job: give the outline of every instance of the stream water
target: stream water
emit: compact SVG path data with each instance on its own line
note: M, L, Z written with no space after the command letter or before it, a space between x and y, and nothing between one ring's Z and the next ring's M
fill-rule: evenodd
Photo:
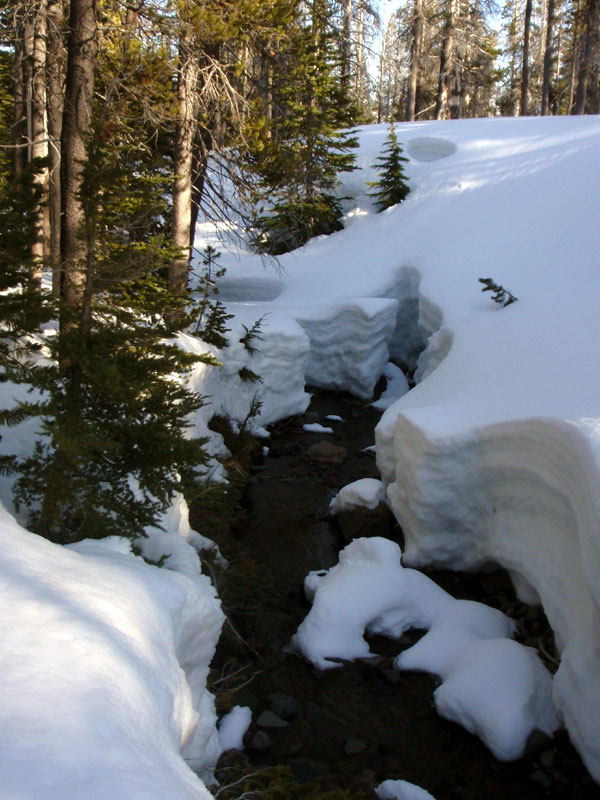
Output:
M374 428L380 414L351 396L317 392L308 413L274 427L268 458L254 469L244 497L245 516L232 533L238 549L238 570L256 584L230 610L237 633L226 628L214 664L216 674L232 675L227 703L251 706L254 720L245 740L249 767L288 764L299 783L318 777L324 790L341 786L374 798L373 788L385 778L404 779L427 789L438 800L490 800L556 798L587 800L600 797L600 788L592 782L563 731L554 738L532 741L530 754L516 762L500 764L477 738L436 715L432 697L437 681L427 674L398 672L391 667L392 657L418 639L420 632L412 632L398 641L370 640L371 649L382 659L346 664L339 669L319 673L286 646L308 609L301 586L307 571L332 566L343 543L327 509L331 497L344 485L361 477L378 477L374 456L363 449L374 443ZM479 600L501 608L522 623L522 641L552 649L552 637L542 613L517 603L506 574L464 575L429 571L431 576L457 597ZM310 447L324 440L348 450L341 464L311 459ZM332 425L334 435L305 433L301 426L306 421ZM401 537L400 530L389 525L381 535ZM326 422L328 414L340 415L344 422ZM276 719L263 711L279 712Z

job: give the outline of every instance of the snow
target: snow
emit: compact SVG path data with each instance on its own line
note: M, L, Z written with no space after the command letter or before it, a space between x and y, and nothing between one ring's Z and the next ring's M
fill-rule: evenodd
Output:
M231 749L244 750L243 738L250 725L252 718L252 712L250 708L237 705L219 722L219 734L220 746L223 752Z
M385 780L375 788L375 792L379 800L436 800L429 792L416 785L403 780Z
M410 160L405 169L413 189L404 203L375 216L364 183L377 177L373 165L387 134L386 125L360 128L359 170L342 176L347 210L345 231L311 241L303 249L282 257L278 272L265 270L260 258L241 252L223 258L227 272L220 285L220 297L234 313L270 314L293 325L300 351L296 371L311 385L345 390L367 400L390 359L403 368L416 368L417 385L386 410L376 432L377 460L389 503L406 536L406 565L432 564L453 569L476 569L493 562L508 569L521 598L542 604L556 637L561 660L552 693L571 737L595 779L600 781L600 511L598 493L600 453L598 316L600 229L597 219L600 179L600 117L579 117L461 120L396 124L397 136ZM491 277L519 299L505 309L494 304L477 279ZM215 236L207 227L199 229L199 245ZM262 394L283 389L266 378Z
M380 410L385 410L409 391L409 386L408 381L403 371L397 366L393 362L389 362L386 366L383 373L387 380L387 385L379 399L372 403L373 407Z
M367 657L371 654L363 635L365 630L397 638L410 627L428 628L426 635L396 658L395 667L405 670L423 670L437 674L443 681L434 694L436 708L441 715L460 724L481 738L499 760L513 760L523 755L528 737L535 728L551 736L561 724L552 699L552 679L533 649L518 644L510 639L515 627L514 622L498 610L474 601L455 600L422 573L400 566L400 547L386 539L375 537L354 540L340 553L339 564L329 570L309 574L305 593L312 602L312 607L291 642L321 670L341 665L339 661Z
M307 423L302 426L305 432L313 433L328 434L334 434L333 428L324 426L318 423Z
M3 557L0 567L0 625L2 644L0 659L0 763L3 796L14 798L44 797L48 800L118 798L125 800L200 800L212 797L193 769L209 772L220 752L213 701L205 687L207 673L224 617L209 580L151 566L130 553L129 543L122 539L87 540L69 548L60 547L23 530L5 510L0 508L0 535Z
M331 502L329 507L330 513L334 515L342 511L350 510L357 507L364 507L368 509L375 509L380 503L385 501L385 488L382 482L378 480L370 478L363 478L345 486L341 489Z

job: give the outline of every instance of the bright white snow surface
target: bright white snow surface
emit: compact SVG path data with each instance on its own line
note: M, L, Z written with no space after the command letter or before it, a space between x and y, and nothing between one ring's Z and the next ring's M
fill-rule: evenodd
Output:
M522 756L529 735L536 728L551 736L561 724L552 699L552 679L534 651L509 639L515 624L501 612L481 603L454 599L421 572L401 567L399 546L389 540L375 537L355 539L340 553L339 564L329 570L309 574L305 592L314 605L291 641L318 667L323 669L339 666L337 659L367 658L370 652L363 635L365 630L397 638L410 627L429 629L424 637L399 655L394 665L400 669L423 670L437 674L443 681L434 694L437 712L479 735L498 759L511 760Z
M57 546L22 529L0 505L0 535L2 554L0 569L0 768L3 797L16 799L139 800L209 800L212 796L192 770L210 770L220 753L213 700L205 687L208 668L224 618L209 579L153 567L131 554L128 541L118 538L97 541L87 540L69 548Z
M363 182L377 177L372 167L387 134L385 125L361 128L360 170L343 176L343 194L350 195L345 231L314 240L301 250L282 257L280 271L266 269L258 257L242 253L222 259L227 269L219 297L247 321L265 315L264 331L284 329L289 344L294 337L301 355L288 361L291 396L300 397L298 376L319 387L344 389L367 399L390 358L414 367L418 386L387 409L377 431L377 459L391 506L407 537L406 564L432 563L461 570L495 562L509 569L522 598L542 603L557 639L562 662L554 681L554 697L574 741L594 777L600 781L600 377L599 255L600 251L600 117L582 117L463 120L398 124L395 129L410 161L405 167L413 189L405 203L374 216ZM488 277L509 289L519 300L505 309L494 304L477 280ZM285 385L267 378L261 392L269 398L271 387L285 397ZM198 246L212 239L209 229L199 231ZM266 359L269 344L260 343Z

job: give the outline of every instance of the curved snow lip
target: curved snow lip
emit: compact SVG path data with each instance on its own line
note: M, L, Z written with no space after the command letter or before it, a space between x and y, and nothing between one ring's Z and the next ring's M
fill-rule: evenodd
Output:
M437 137L419 137L407 141L404 149L413 160L423 162L430 162L449 157L457 152L457 145L450 140Z
M393 425L380 425L376 431L378 456L394 460L384 466L389 479L387 499L406 536L404 563L413 566L432 564L458 570L475 569L491 561L508 569L525 602L541 602L554 632L562 661L554 679L553 696L571 737L593 777L600 780L600 738L597 733L600 708L597 643L600 638L600 547L596 536L600 526L600 508L597 495L598 468L588 445L577 425L551 418L532 418L487 425L458 435L436 435L427 431L427 415L406 412L398 414Z

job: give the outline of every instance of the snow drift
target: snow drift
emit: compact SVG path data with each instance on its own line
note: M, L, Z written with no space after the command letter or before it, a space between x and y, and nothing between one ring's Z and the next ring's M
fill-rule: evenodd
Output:
M86 540L70 548L62 548L25 531L0 506L0 538L2 545L0 624L2 647L0 657L0 764L3 797L92 800L109 797L124 800L208 800L212 797L193 770L211 770L220 752L213 701L206 689L206 677L224 616L209 580L153 567L131 554L128 541L114 538L100 541Z

